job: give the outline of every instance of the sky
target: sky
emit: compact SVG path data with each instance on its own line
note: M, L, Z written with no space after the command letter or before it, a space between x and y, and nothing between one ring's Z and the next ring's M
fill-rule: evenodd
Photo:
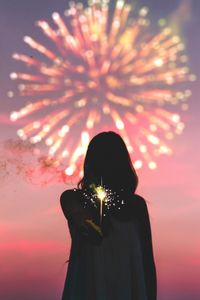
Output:
M43 42L43 38L35 24L36 20L44 19L50 22L52 12L57 11L61 13L67 8L67 1L59 0L26 1L24 0L12 1L0 0L0 35L1 39L0 48L0 158L0 186L1 190L0 211L0 298L6 300L36 300L44 299L53 300L60 299L67 270L67 265L63 263L68 259L71 242L67 224L60 207L59 198L63 191L74 186L76 182L62 183L62 177L57 181L51 180L57 173L52 173L41 177L28 165L33 166L34 160L31 149L21 147L17 142L16 130L20 124L25 125L27 121L22 119L15 123L11 123L9 119L10 112L22 106L23 100L8 97L7 92L13 88L13 84L8 75L15 70L19 70L24 67L12 59L12 53L17 52L27 53L29 48L23 43L23 35L29 35ZM192 94L189 100L189 109L182 115L185 125L185 130L172 143L173 155L159 157L157 170L142 169L138 171L139 179L139 185L137 193L142 195L147 202L151 223L154 251L158 277L158 300L200 300L199 280L200 276L200 249L199 228L200 196L199 181L200 159L198 151L200 147L199 133L200 112L199 101L200 89L199 85L200 69L200 61L199 57L200 49L199 29L200 23L200 2L193 0L189 1L179 0L170 1L152 0L137 1L135 6L140 7L147 5L150 9L151 20L155 21L161 18L167 18L174 29L184 40L191 70L197 77L196 81L189 84Z

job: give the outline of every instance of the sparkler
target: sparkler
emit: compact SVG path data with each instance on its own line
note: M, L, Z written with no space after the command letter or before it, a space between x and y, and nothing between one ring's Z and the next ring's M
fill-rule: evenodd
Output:
M169 27L163 27L154 35L148 29L150 22L147 17L148 7L141 8L137 14L131 5L122 0L117 0L113 16L109 13L109 1L90 1L88 7L70 2L70 7L65 13L66 21L57 11L52 14L54 27L44 20L37 21L37 25L53 45L51 49L29 36L24 37L24 41L37 55L33 56L17 53L12 54L14 59L23 63L28 67L28 71L11 73L11 79L19 81L18 92L8 91L8 97L25 97L29 101L20 110L11 112L10 117L12 122L35 114L32 121L22 128L18 129L17 134L23 140L29 139L31 143L35 144L44 142L48 149L47 160L52 161L57 168L64 164L64 175L69 176L82 176L82 170L79 174L78 166L82 166L83 160L90 138L95 134L105 130L117 131L124 139L133 158L134 167L139 170L145 163L151 169L155 169L157 165L153 158L163 154L171 154L172 150L167 141L183 131L184 125L176 108L178 104L181 110L187 110L188 106L187 101L191 94L189 89L184 90L181 83L195 80L195 76L191 74L187 65L187 57L184 52L184 45L179 36L174 36ZM40 110L44 113L39 119L37 115Z
M106 201L107 193L106 195L106 190L104 188L102 182L101 185L96 187L95 191L97 195L97 197L100 201L100 226L102 223L102 214L103 206L103 202Z
M101 179L101 184L97 186L94 184L91 185L89 190L85 188L83 192L84 208L89 205L87 204L94 206L97 210L100 206L100 225L102 225L103 216L106 216L109 210L120 210L125 203L122 197L123 192L122 194L121 192L121 197L116 191L114 191L111 189L104 186L102 181ZM98 204L99 202L100 204L99 206ZM120 191L122 192L123 190Z

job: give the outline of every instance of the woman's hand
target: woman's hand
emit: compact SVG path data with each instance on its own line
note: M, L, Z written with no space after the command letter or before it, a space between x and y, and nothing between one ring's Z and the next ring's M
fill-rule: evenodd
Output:
M86 219L85 222L90 226L103 237L103 235L101 229L98 225L94 223L92 219Z

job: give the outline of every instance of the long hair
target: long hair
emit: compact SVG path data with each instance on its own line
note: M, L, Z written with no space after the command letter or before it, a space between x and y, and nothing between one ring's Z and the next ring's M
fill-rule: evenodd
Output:
M88 146L85 158L84 165L84 173L83 177L78 184L78 188L88 188L92 184L101 184L101 182L107 186L115 189L116 190L122 189L129 192L134 193L137 187L138 183L138 177L131 161L131 159L124 141L123 140L120 135L111 131L100 133L93 137Z

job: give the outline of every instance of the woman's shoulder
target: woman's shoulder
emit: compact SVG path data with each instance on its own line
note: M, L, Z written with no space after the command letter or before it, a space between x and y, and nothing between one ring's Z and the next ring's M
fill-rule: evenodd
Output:
M62 192L61 196L60 194L60 199L61 205L65 203L71 202L72 201L76 199L78 199L78 195L80 194L80 190L75 188L73 189L68 189Z
M79 191L80 193L80 190L76 188L72 188L74 189L69 189L65 190L62 192L60 197L65 197L65 198L73 195L74 197Z
M142 204L146 203L146 199L145 201L144 197L140 196L142 195L136 194L134 193L132 196L132 201L136 202L140 204Z
M143 196L136 194L134 194L132 198L132 202L136 207L137 205L137 207L139 211L143 211L147 210L147 202Z

